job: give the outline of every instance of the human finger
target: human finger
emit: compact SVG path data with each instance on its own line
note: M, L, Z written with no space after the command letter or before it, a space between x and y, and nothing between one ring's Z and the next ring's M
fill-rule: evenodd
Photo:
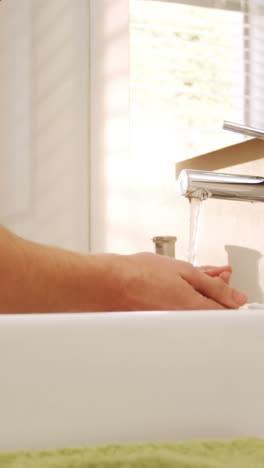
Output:
M196 269L194 269L193 274L188 277L184 278L198 291L205 296L229 308L237 308L243 305L247 302L247 296L240 291L232 288L224 281L219 277L211 277Z
M227 284L229 284L231 276L231 272L226 271L221 273L220 273L219 277Z
M186 310L222 310L226 308L225 306L214 300L205 296L198 291L191 285L187 281L183 280L183 283L181 289L181 295L184 296L183 309Z
M232 267L229 265L222 266L218 267L207 265L205 266L203 266L197 267L198 270L202 272L207 274L207 275L212 277L219 276L223 273L226 272L230 272L228 273L232 274Z

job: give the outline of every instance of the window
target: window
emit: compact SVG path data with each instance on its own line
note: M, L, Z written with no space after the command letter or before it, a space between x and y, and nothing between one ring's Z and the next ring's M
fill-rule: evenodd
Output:
M253 125L250 113L250 43L247 2L238 0L172 1L132 0L130 11L131 55L131 107L132 139L134 150L137 154L148 147L154 157L163 154L164 158L173 162L198 155L240 141L244 137L221 130L224 119Z

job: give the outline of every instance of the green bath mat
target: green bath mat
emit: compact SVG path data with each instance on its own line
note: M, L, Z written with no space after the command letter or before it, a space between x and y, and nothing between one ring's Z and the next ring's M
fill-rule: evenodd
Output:
M136 468L254 468L264 468L264 440L254 439L246 439L248 440L172 443L125 445L112 445L94 448L66 449L42 452L30 452L4 453L0 454L0 468Z

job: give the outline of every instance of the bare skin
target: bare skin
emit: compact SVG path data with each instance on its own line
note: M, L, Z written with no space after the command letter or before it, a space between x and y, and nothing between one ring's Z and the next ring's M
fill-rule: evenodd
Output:
M229 281L232 271L231 266L195 268L189 263L149 253L141 253L133 255L99 254L91 254L87 255L26 241L0 226L0 313L31 313L108 311L216 309L237 308L247 302L247 296L229 286Z

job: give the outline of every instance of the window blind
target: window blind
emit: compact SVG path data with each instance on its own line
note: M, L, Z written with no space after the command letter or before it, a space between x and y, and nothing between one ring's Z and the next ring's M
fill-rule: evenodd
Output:
M244 0L190 0L183 2L185 1L175 0L157 0L161 2L165 1L171 3L185 4L191 6L197 6L209 8L213 8L229 10L238 11L236 10L241 10L241 6L243 9ZM142 0L145 1L150 1L148 0Z
M156 127L162 131L162 126L167 124L166 135L169 127L177 134L181 149L188 157L206 152L237 141L238 136L222 131L222 120L231 120L263 128L264 58L264 29L263 2L256 0L215 0L167 1L135 0L131 5L131 78L132 126L137 134L137 128L146 126L146 121L155 120ZM171 143L175 150L178 145L175 137L171 135Z

